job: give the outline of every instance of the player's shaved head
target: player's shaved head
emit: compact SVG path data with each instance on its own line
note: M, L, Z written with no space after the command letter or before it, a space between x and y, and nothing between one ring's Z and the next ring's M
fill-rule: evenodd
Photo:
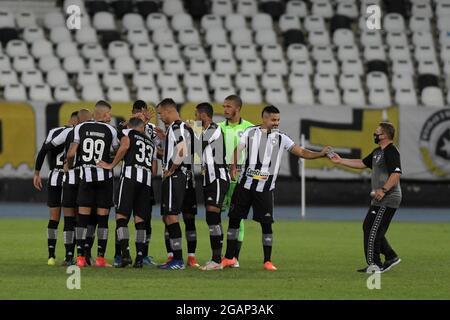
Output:
M94 117L96 121L109 122L111 119L111 112L112 106L107 102L103 100L99 100L95 105L94 113Z
M225 101L232 104L236 107L240 109L241 109L242 105L243 105L242 100L239 96L235 95L230 95L226 97L224 101Z
M143 132L145 128L145 122L141 119L137 117L132 117L134 118L130 118L130 119L128 122L128 127L132 129L134 129L138 131Z
M71 116L68 122L69 125L72 126L76 126L79 122L78 111L74 111L76 112L72 112Z
M177 106L176 102L173 99L169 98L165 98L167 99L163 99L157 106L157 108L162 108L166 109L171 108L177 110Z
M92 119L92 114L90 110L84 108L78 111L78 118L80 123L87 121Z

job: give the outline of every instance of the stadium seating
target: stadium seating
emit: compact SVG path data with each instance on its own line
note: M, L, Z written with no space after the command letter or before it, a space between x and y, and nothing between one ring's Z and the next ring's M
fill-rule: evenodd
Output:
M67 30L64 9L70 2L62 1L63 5L43 14L27 10L2 10L0 17L0 84L4 98L11 97L18 99L16 93L26 88L22 99L36 97L43 101L66 97L71 100L100 97L132 100L139 96L155 99L173 93L178 100L189 99L216 99L224 93L236 90L253 103L267 101L305 105L317 103L332 106L341 104L380 107L395 103L402 105L421 104L425 106L447 105L450 92L450 6L447 1L342 1L300 1L212 0L208 2L196 0L138 1L78 0L82 10L82 28L74 31ZM366 29L365 8L371 4L381 5L383 32ZM90 72L98 77L92 89L86 89L85 75ZM174 75L173 83L167 83L157 75L166 73Z

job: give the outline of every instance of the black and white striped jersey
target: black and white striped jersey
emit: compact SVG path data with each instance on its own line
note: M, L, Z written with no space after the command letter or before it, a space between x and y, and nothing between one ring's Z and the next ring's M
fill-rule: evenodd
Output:
M193 160L194 154L194 134L191 128L182 121L178 120L172 123L166 130L166 134L164 150L164 155L162 163L162 168L165 170L169 170L171 167L176 156L178 149L178 144L185 140L187 148L187 153L184 158L178 169L184 172L190 171L192 167Z
M64 157L65 159L70 148L70 146L74 139L74 128L65 128L61 133L51 140L51 144L55 147L62 145L64 146ZM64 174L63 182L67 183L71 185L78 185L80 178L80 170L77 162L79 161L77 158L78 152L74 159L72 168L68 172Z
M152 139L153 143L156 147L160 146L161 142L161 141L157 134L156 133L156 126L153 124L149 122L150 123L147 123L145 127L145 131L146 135Z
M112 158L111 154L118 146L117 130L112 126L104 122L88 121L76 126L74 130L74 143L79 144L78 151L78 156L80 171L80 176L82 180L88 182L103 181L113 177L112 170L103 169L96 166L97 162L101 160L111 164Z
M48 165L49 167L48 184L51 186L60 186L62 185L64 173L63 174L64 156L64 146L53 147L49 147L49 143L64 130L69 129L66 127L58 127L50 130L40 150L36 159L35 168L38 172L41 170L45 157L47 156Z
M291 149L295 144L291 138L278 130L267 131L259 126L255 126L247 128L241 137L239 144L245 151L245 159L239 180L240 185L249 190L254 190L258 192L269 191L274 190L276 180L279 172L281 160L283 152Z
M225 156L226 154L224 136L221 127L213 122L202 132L202 165L203 185L205 186L219 179L230 182L230 177L226 163Z
M152 176L152 163L156 158L156 148L151 138L144 134L132 129L122 130L123 135L128 137L130 141L129 149L124 157L122 166L121 177L123 177L151 186Z

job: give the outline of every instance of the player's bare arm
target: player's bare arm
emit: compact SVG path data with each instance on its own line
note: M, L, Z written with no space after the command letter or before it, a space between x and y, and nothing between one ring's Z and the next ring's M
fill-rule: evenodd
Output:
M97 164L98 167L109 170L113 169L124 157L126 154L130 146L130 140L128 136L125 136L121 138L120 142L120 146L114 158L112 163L108 163L103 161L99 161Z
M321 158L326 156L329 151L330 153L331 148L327 146L325 147L319 152L312 151L294 144L294 146L288 151L298 157L306 159L311 159L309 160Z
M67 170L73 167L73 161L76 155L77 151L79 147L79 143L72 143L69 150L67 154L67 160L66 158L67 163L65 165L65 169L67 166Z
M177 147L177 152L175 153L175 157L173 161L173 163L169 170L164 173L163 178L164 179L172 175L182 163L184 158L187 153L187 146L185 141L184 140L177 144L176 149Z
M357 169L363 169L367 168L365 164L363 163L362 159L350 159L342 158L336 153L334 153L334 155L331 159L332 162L336 164L342 165L350 168Z

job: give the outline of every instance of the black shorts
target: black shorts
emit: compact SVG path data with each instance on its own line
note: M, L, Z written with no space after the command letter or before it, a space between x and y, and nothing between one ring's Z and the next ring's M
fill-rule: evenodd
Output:
M182 171L177 171L170 176L162 180L161 187L161 215L177 215L181 213L183 207L186 190L186 176Z
M47 198L47 203L48 207L52 208L57 207L61 207L62 190L62 186L54 186L48 185L47 188L48 197Z
M77 208L78 206L77 202L78 190L79 184L75 184L63 183L62 196L62 207L69 208Z
M186 188L182 206L182 213L185 214L197 215L197 200L195 186L195 181L192 179L188 179L186 183Z
M86 182L83 180L80 181L78 192L77 202L80 207L93 207L106 209L110 209L114 205L113 200L113 177L104 181Z
M138 216L145 220L151 218L152 208L151 198L152 196L152 191L151 187L146 184L138 182L134 180L122 177L120 181L119 189L118 202L116 209L116 213L124 214L129 217L133 214L134 216Z
M223 203L224 199L229 187L229 183L227 181L220 179L216 179L215 181L207 185L203 188L204 193L205 205L215 206L216 207L221 208Z
M273 210L274 204L273 191L258 192L253 190L246 189L240 185L237 185L232 197L229 215L230 218L237 218L246 219L249 213L250 208L253 207L253 220L262 223L273 223Z

